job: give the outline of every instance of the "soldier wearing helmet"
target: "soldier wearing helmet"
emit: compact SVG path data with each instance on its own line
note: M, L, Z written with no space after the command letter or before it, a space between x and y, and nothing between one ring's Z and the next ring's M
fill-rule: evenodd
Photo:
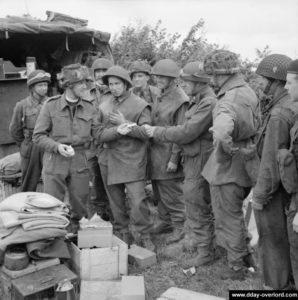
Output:
M159 94L159 92L158 88L148 84L148 82L150 78L151 72L151 68L149 64L144 61L138 60L134 62L133 62L130 67L130 76L132 80L133 87L132 89L133 93L137 95L149 103L152 104L156 98Z
M182 239L184 235L183 229L185 217L185 207L182 188L183 172L180 162L181 155L181 151L180 147L173 143L166 143L153 139L151 145L151 176L153 189L155 198L158 199L158 209L160 220L155 226L153 231L157 234L174 230L173 234L167 238L166 243L168 244L176 242ZM152 125L157 126L173 126L182 124L188 105L188 98L184 91L177 84L177 80L180 74L180 69L174 61L170 59L162 59L155 64L152 70L152 75L155 75L157 86L161 91L161 93L153 104L152 109Z
M240 65L236 54L226 50L215 50L206 56L204 60L204 70L213 77L213 83L217 91L218 101L213 112L213 126L209 129L213 136L214 149L205 165L202 174L210 185L212 204L215 220L215 232L218 244L227 250L228 268L220 273L220 279L244 280L247 273L247 267L254 264L246 241L247 235L247 229L243 219L242 205L250 190L253 185L254 175L253 173L258 165L258 160L254 140L257 133L259 120L259 103L255 94L239 73Z
M147 102L132 93L130 89L132 85L130 77L128 72L120 66L112 66L102 78L104 84L108 86L113 97L99 105L99 116L93 131L94 138L99 142L104 144L98 157L103 180L107 191L114 220L114 229L119 237L123 239L129 246L132 242L132 236L128 226L131 223L132 232L137 244L154 251L155 247L150 238L150 232L152 225L150 218L148 203L145 192L145 180L147 157L147 142L148 138L142 125L147 124L151 124L150 107ZM125 191L126 189L130 204L131 209L130 216L125 203Z
M285 212L287 206L290 200L290 194L283 182L292 178L284 173L278 166L283 159L283 154L281 157L278 150L284 148L290 149L290 129L294 123L294 116L297 110L294 105L285 87L287 73L287 69L291 61L288 56L280 54L271 54L264 58L258 66L256 73L261 76L262 86L265 94L271 99L266 109L264 122L259 134L259 139L258 150L261 157L260 170L257 178L257 182L253 192L253 200L252 205L254 209L256 222L260 240L260 251L262 259L261 267L264 278L264 285L276 289L283 289L287 287L291 280L291 269L289 245L286 221L287 219ZM280 257L277 264L276 257Z
M30 93L28 97L18 102L15 106L9 129L11 135L20 148L22 177L22 191L36 191L37 184L40 179L42 167L43 150L32 142L32 136L35 124L43 104L47 99L48 85L51 81L51 77L50 74L42 70L34 70L27 76L27 83Z
M106 58L97 58L93 63L91 68L93 73L93 76L95 81L96 87L100 94L100 95L104 95L110 92L108 88L103 82L102 78L105 74L109 68L113 66L113 63L109 60Z
M290 205L287 210L287 227L289 240L290 250L290 255L292 270L293 275L296 289L298 288L298 258L296 249L298 248L298 241L297 234L298 222L297 215L298 209L297 196L297 192L292 192ZM293 103L293 106L297 107L298 99L298 59L291 61L288 67L287 72L287 79L285 87L289 94ZM290 143L294 159L293 163L296 173L296 177L292 174L295 183L297 186L298 160L298 123L297 118L294 124L290 131L291 142Z
M260 241L260 253L262 258L262 262L261 266L264 277L264 285L276 289L283 289L287 288L291 281L292 274L290 250L289 245L287 223L287 214L284 212L289 208L291 188L288 184L294 179L293 186L297 185L292 173L287 173L289 169L291 160L287 160L287 168L283 167L285 150L290 148L291 140L290 130L295 121L295 116L298 112L297 103L293 101L285 88L287 76L287 70L291 62L290 58L284 55L278 54L271 54L264 58L260 63L256 71L262 78L264 93L269 96L271 100L268 106L266 115L260 135L259 151L261 155L261 163L256 185L253 192L253 200L252 205L254 209L256 222ZM276 257L280 258L276 262Z
M62 68L64 94L50 98L44 105L37 120L33 135L33 141L38 145L45 150L44 165L44 192L45 192L63 201L67 188L69 193L69 200L71 207L71 231L76 232L78 228L78 221L83 217L87 216L86 206L89 195L89 171L86 156L86 151L90 148L92 119L96 112L95 108L90 100L84 98L86 94L86 73L83 67L79 64L73 64Z
M185 119L182 125L163 127L159 126L153 127L146 126L146 131L154 140L165 143L175 143L181 146L184 159L184 173L185 177L183 187L183 192L185 200L186 212L187 221L192 232L184 238L183 245L186 250L193 251L197 248L198 256L185 262L186 267L198 266L213 262L214 258L213 240L214 236L213 220L209 185L207 181L201 176L201 172L213 148L212 135L208 131L212 124L212 112L216 102L216 97L209 85L210 81L210 77L202 69L199 62L190 62L185 65L180 76L182 81L181 86L190 98L189 107L185 114Z

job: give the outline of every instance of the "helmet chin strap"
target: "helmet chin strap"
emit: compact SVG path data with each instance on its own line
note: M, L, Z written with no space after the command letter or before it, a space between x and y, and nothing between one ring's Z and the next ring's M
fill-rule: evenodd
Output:
M270 91L271 91L271 88L273 84L274 80L273 80L270 78L267 79L269 80L263 92L265 94L268 96Z

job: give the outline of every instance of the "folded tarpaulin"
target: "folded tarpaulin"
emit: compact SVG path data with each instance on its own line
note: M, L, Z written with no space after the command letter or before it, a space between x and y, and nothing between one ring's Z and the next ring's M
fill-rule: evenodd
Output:
M36 260L40 259L49 258L70 258L70 254L67 245L64 240L63 240L59 238L55 238L55 239L36 241L37 242L31 242L26 244L27 251L30 257Z
M48 210L55 211L61 211L68 212L66 205L61 201L54 197L50 195L45 193L33 192L23 192L19 193L16 193L8 197L0 203L0 211L8 211L25 212L50 211Z
M0 211L0 218L4 227L7 228L11 228L15 226L22 225L25 230L31 230L37 228L50 227L63 228L68 227L69 221L63 214L63 212L50 211L46 213L45 212L25 213L20 213L13 211Z

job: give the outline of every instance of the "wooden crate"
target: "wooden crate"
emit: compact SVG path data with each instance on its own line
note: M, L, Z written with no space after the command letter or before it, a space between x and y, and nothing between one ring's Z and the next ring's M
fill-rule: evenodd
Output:
M114 235L113 237L112 247L108 248L102 248L82 249L78 248L75 244L71 243L69 247L71 258L72 266L73 270L77 273L81 280L108 280L117 279L123 275L127 275L128 263L128 245Z
M16 279L12 280L12 288L11 295L13 300L32 300L51 299L55 299L55 291L58 285L58 283L64 280L68 280L72 282L74 286L76 294L78 291L78 285L79 287L78 277L63 264L59 264L24 276Z

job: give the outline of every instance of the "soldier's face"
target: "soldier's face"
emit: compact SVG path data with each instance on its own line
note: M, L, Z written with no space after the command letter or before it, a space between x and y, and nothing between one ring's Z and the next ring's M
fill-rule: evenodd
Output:
M87 85L85 80L83 80L77 83L73 84L72 89L72 91L75 97L78 98L82 97L85 93L87 89Z
M120 79L116 77L109 77L108 80L109 84L109 88L111 92L115 97L119 97L124 94L124 93L126 90L126 84Z
M265 77L260 75L261 76L258 76L256 80L259 85L261 90L264 91L267 86L269 83L270 82L268 78Z
M156 79L157 87L162 90L165 89L167 89L170 85L172 81L172 78L170 77L156 75L155 77Z
M132 79L134 87L138 87L143 88L141 87L146 87L147 83L149 79L149 76L146 74L141 72L139 73L134 73Z
M94 77L96 82L100 84L103 84L102 79L102 78L105 74L107 70L108 69L98 69L94 71Z
M195 86L195 83L191 81L187 81L182 79L181 82L181 86L185 93L189 96L191 96L193 94Z
M46 82L39 82L41 83L36 83L33 87L33 92L34 92L41 97L43 97L47 95L48 89L48 83Z
M286 83L285 88L288 92L293 102L294 101L298 101L298 75L296 74L289 74L291 73L287 74L287 79Z

